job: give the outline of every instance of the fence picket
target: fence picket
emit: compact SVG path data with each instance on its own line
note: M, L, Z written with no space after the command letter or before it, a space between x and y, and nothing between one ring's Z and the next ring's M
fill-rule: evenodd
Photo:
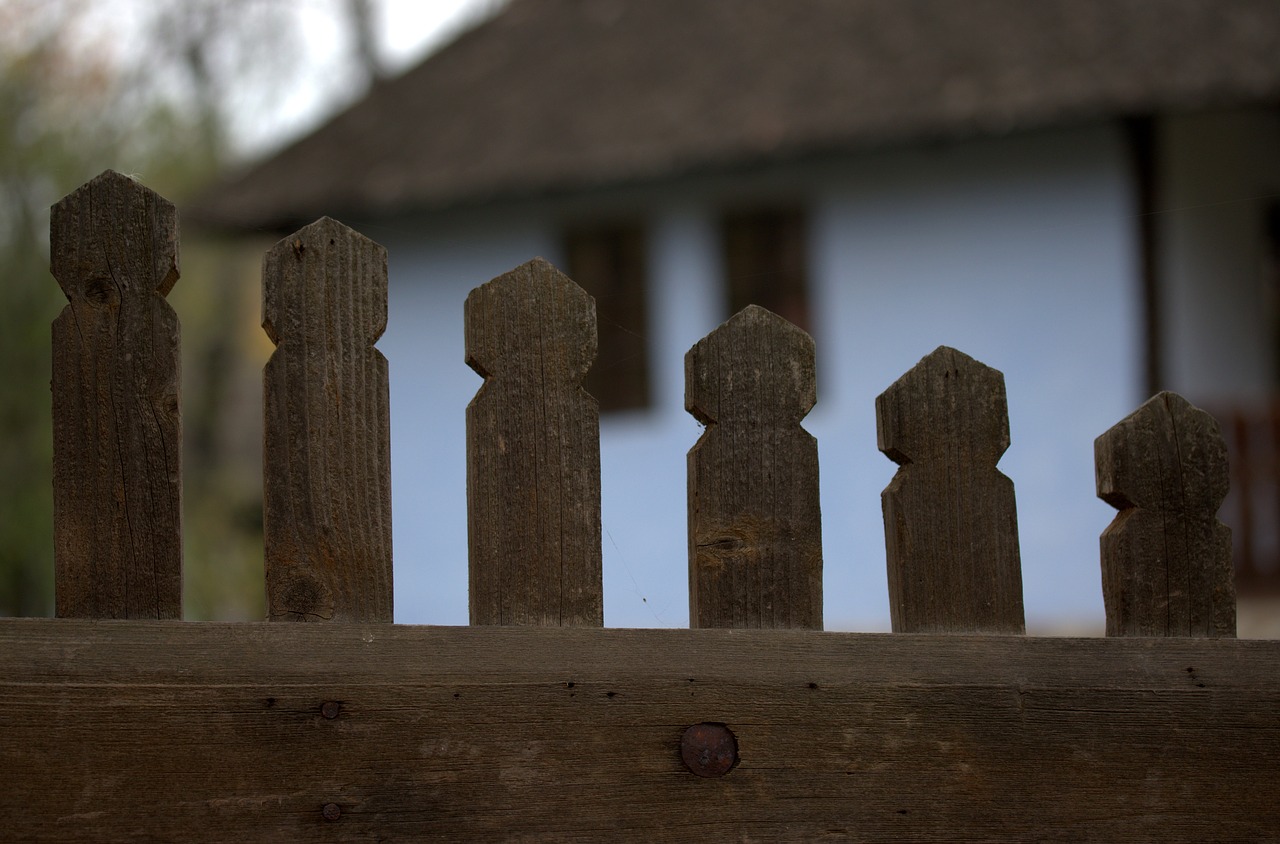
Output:
M1008 416L1003 374L956 350L943 346L928 355L876 399L878 448L901 467L882 494L892 623L894 632L972 632L1021 633L1025 630L1014 489L1012 481L997 470L997 462L1009 445Z
M264 531L268 610L270 619L392 622L393 605L388 378L387 361L373 345L385 330L387 311L386 250L333 219L323 218L277 243L263 258L264 329L277 346L264 371Z
M178 219L174 205L129 178L109 169L54 205L51 214L51 270L70 302L53 323L54 528L56 613L61 617L110 618L180 618L182 594L180 364L178 319L165 299L178 277Z
M686 356L686 409L708 428L688 454L688 518L690 585L690 623L692 627L823 628L822 555L816 440L799 424L815 403L815 349L809 334L765 309L751 304L692 347Z
M1229 487L1226 446L1214 417L1173 393L1162 391L1094 441L1098 496L1121 511L1101 535L1101 561L1108 636L1168 636L1235 637L1236 613L1231 563L1231 531L1216 518Z
M470 566L470 621L476 625L602 626L603 620L600 501L599 407L581 384L596 355L595 304L588 294L543 259L535 259L473 290L465 302L466 362L485 380L467 409L467 483Z
M1228 486L1225 446L1215 421L1174 394L1159 394L1095 441L1098 495L1121 510L1101 539L1109 640L719 630L506 630L384 625L375 636L346 625L261 625L1 618L0 763L14 785L0 792L7 836L16 840L225 839L389 837L559 840L598 837L605 818L627 838L847 837L851 830L876 840L1029 838L1267 840L1280 825L1277 642L1235 641L1229 531L1215 518ZM52 326L58 615L151 617L181 614L178 321L164 298L178 277L174 206L110 170L53 207L52 269L70 302ZM327 217L284 240L264 256L264 328L277 347L266 368L266 571L272 618L392 621L387 362L373 346L387 323L386 250ZM472 291L464 307L467 362L486 380L466 410L472 623L602 626L598 406L581 385L596 353L594 300L547 263L536 259ZM700 341L686 355L686 408L708 428L688 454L691 626L822 627L822 562L816 444L800 424L815 402L813 339L778 316L752 305ZM1010 440L1002 374L941 346L876 399L879 448L901 467L883 495L894 630L937 633L1023 631L1014 485L996 467Z

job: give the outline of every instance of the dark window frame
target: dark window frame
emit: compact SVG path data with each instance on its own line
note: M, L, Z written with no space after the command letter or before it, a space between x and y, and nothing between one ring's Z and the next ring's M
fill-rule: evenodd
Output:
M634 219L566 225L562 229L561 241L567 274L596 300L598 349L597 357L585 380L586 388L597 400L602 413L646 409L652 407L652 368L650 358L648 321L649 315L648 232L644 222Z
M812 334L813 320L809 262L809 214L804 205L796 202L783 203L734 206L723 211L720 220L720 247L724 263L724 289L730 316L750 304L757 304L770 310Z

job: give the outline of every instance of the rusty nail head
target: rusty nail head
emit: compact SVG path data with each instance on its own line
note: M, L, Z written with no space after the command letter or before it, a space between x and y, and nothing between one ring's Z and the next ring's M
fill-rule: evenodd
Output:
M702 723L691 726L684 732L681 742L681 758L688 769L697 776L710 778L722 776L728 773L738 763L738 751L736 737L724 724L712 723Z
M321 707L321 713L324 718L331 720L336 719L340 712L340 703L335 701L325 701Z
M322 809L322 816L329 821L335 821L339 819L341 815L341 808L335 803L326 803Z

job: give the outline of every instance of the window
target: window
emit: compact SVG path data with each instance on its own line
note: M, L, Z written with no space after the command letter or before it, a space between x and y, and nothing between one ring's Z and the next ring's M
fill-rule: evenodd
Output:
M586 388L598 401L602 412L648 407L650 400L645 252L646 246L643 228L635 223L569 229L564 239L568 275L596 299L599 354L586 379Z
M724 251L729 313L735 314L749 304L757 304L774 312L807 331L811 330L807 278L807 246L805 213L800 209L792 207L767 208L728 212L722 220L722 239Z

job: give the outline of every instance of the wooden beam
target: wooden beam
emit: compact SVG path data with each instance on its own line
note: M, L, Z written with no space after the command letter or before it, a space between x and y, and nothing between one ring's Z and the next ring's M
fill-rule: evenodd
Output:
M518 834L524 840L1004 840L1260 840L1280 828L1280 642L1221 639L1051 639L1003 636L820 633L811 631L449 628L364 624L296 625L0 619L1 814L8 840L490 840ZM696 776L681 761L681 736L696 724L724 725L736 740L737 765L721 776Z

